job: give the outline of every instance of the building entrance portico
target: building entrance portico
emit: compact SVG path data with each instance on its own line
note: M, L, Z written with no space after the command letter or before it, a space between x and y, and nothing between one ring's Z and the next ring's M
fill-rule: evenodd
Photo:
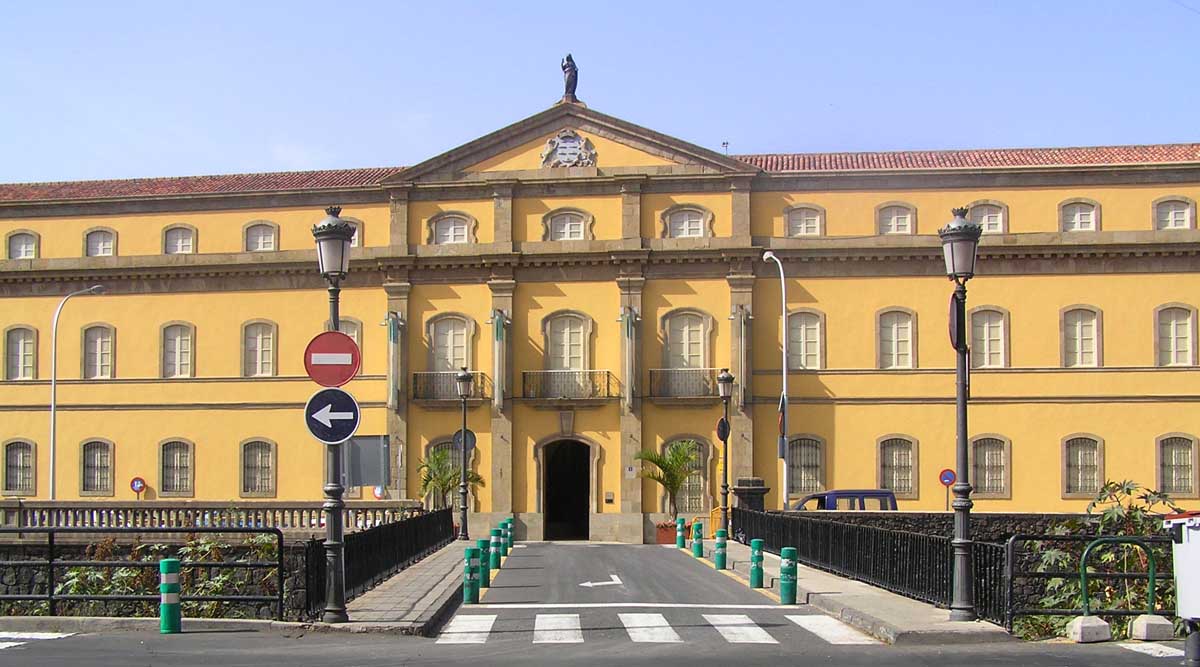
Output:
M586 540L589 536L589 515L592 509L589 502L590 482L589 466L590 448L581 442L570 440L560 440L545 446L543 511L544 521L544 538L548 540Z

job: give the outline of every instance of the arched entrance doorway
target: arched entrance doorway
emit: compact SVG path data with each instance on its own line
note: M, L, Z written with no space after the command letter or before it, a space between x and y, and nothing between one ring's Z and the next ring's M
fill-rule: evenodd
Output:
M545 495L543 499L544 522L544 540L586 540L589 536L589 494L591 489L589 470L590 448L586 444L571 440L562 440L545 445Z

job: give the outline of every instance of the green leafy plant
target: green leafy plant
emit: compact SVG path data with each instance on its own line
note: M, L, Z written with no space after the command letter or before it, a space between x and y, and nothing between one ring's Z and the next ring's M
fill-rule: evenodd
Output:
M667 494L673 524L678 516L677 497L680 489L695 466L699 447L695 440L679 440L672 442L662 454L651 450L640 451L635 454L635 458L654 467L648 469L645 465L639 473L640 477L653 480L661 485Z
M1088 505L1086 517L1066 521L1055 527L1051 534L1142 537L1161 534L1162 515L1182 511L1166 493L1145 488L1133 481L1108 481ZM1089 581L1088 594L1091 608L1095 610L1137 610L1146 608L1148 597L1148 582L1134 579L1092 577ZM1089 560L1089 571L1104 574L1148 571L1147 553L1135 545L1118 544L1097 546ZM1047 542L1032 543L1037 572L1077 572L1086 542ZM1036 603L1044 609L1081 609L1083 605L1081 584L1077 576L1044 578L1044 587ZM1038 639L1064 635L1071 616L1019 616L1014 623L1014 632L1025 639ZM1159 572L1156 605L1159 609L1172 609L1175 603L1173 586L1163 586L1171 575L1162 573L1171 557L1170 548L1151 545ZM1115 639L1128 637L1129 616L1109 616L1099 613L1111 626Z
M459 486L461 467L451 458L451 451L447 448L439 448L430 452L427 458L418 465L418 471L420 475L420 492L422 496L432 496L432 509L442 509L450 506L450 494ZM485 481L477 472L467 469L467 482L471 495L476 495L478 487L485 486Z

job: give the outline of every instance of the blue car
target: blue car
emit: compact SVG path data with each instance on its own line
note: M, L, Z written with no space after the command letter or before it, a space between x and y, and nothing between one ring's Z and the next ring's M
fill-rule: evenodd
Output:
M810 494L806 496L794 504L790 509L797 510L840 510L855 511L859 510L882 511L897 511L897 504L895 496L891 490L877 489L853 490L832 490Z

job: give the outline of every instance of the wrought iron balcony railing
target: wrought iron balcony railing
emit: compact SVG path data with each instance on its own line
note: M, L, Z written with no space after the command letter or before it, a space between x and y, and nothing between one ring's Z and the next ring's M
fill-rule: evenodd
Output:
M523 397L529 399L601 399L618 398L620 394L618 384L609 370L552 370L550 371L526 371L522 373L523 385Z
M711 368L688 368L686 369L650 369L650 390L649 397L654 398L705 398L718 396L716 377L719 369Z
M447 371L443 372L412 372L412 398L418 400L460 400L456 382L457 371ZM491 398L490 380L483 372L470 372L474 378L470 399L480 399Z

